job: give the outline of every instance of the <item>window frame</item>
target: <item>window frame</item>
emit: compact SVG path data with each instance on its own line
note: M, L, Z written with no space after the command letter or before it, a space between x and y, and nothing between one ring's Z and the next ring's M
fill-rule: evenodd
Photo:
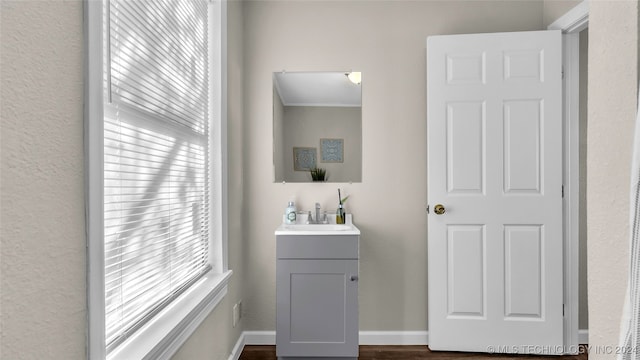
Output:
M85 194L85 208L87 243L87 300L88 304L87 329L87 355L89 359L170 359L227 293L227 285L232 273L228 268L227 251L228 228L227 169L227 75L226 52L227 5L225 0L210 1L209 11L210 23L209 31L210 85L211 98L210 105L210 118L217 118L221 121L211 123L210 137L211 145L211 220L212 226L209 249L212 269L123 343L107 354L105 340L104 241L103 219L104 215L104 149L103 133L104 129L103 80L103 0L84 0L84 47L85 51L84 82Z

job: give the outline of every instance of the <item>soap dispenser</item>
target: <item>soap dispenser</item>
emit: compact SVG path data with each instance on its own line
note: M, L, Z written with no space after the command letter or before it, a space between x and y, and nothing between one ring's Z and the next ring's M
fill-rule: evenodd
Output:
M285 211L285 224L296 224L297 209L296 209L294 201L289 201L288 206Z

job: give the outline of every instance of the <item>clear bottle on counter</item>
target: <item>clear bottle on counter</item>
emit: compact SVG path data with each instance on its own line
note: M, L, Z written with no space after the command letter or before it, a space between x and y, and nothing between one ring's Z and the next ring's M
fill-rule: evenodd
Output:
M288 206L285 211L285 224L296 224L297 214L297 209L296 209L294 201L289 201Z

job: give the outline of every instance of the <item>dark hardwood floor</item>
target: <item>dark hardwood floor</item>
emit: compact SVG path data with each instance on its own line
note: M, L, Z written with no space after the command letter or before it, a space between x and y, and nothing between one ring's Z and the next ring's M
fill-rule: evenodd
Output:
M359 360L410 360L419 359L442 360L460 359L473 360L517 360L532 359L541 360L545 359L566 360L584 360L588 359L588 354L584 351L584 347L581 348L581 354L570 356L510 355L500 354L468 353L454 352L433 352L429 350L427 346L359 346ZM253 346L245 346L239 360L276 360L276 353L275 346Z

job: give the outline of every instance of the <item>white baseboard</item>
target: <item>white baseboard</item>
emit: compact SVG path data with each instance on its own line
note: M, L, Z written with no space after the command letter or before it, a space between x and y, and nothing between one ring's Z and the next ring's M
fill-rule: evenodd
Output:
M428 345L428 331L359 331L359 344L362 345Z
M428 331L359 331L359 341L360 345L427 345L428 341ZM246 331L243 333L245 345L275 345L275 331Z
M428 331L359 331L359 341L360 345L428 345ZM241 353L245 345L275 345L276 340L275 331L244 331L240 336L228 360L238 360ZM581 329L578 333L578 340L579 344L588 344L588 329Z
M246 337L244 332L240 334L240 335L228 359L229 360L237 360L239 359L242 352L246 343L245 344L245 339Z
M589 338L588 329L582 329L578 330L578 343L581 344L588 344L589 342Z
M276 345L276 335L275 331L245 331L244 333L245 341L246 345Z

